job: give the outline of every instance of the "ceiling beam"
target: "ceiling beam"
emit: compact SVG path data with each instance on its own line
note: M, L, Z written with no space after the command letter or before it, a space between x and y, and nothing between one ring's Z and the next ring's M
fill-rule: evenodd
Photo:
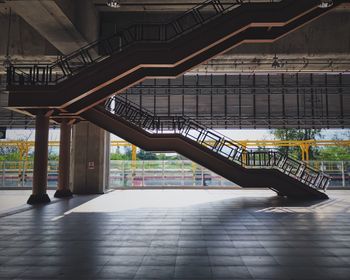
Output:
M56 1L50 0L43 1L35 0L27 1L29 0L20 0L18 1L7 1L6 4L36 30L63 54L67 54L87 44L87 41L81 33L77 29L65 12Z

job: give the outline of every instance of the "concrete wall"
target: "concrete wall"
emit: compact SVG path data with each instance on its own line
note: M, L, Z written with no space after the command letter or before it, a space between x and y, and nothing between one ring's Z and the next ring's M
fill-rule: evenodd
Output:
M94 41L98 38L99 34L99 13L95 8L91 0L73 0L75 1L67 0L56 0L56 2L61 8L72 22L76 28L88 42Z
M11 25L9 47L9 54L19 59L30 56L37 56L41 55L42 57L49 56L56 56L59 52L45 39L32 27L21 18L14 13L12 13L11 20ZM0 6L0 56L5 56L8 43L9 10L4 8Z
M74 193L81 194L87 194L104 193L105 189L108 188L109 168L109 134L102 129L88 122L80 122L73 127L72 148L71 180L70 188Z
M99 30L99 20L98 13L93 5L92 1L80 0L57 0L56 3L53 0L41 2L35 1L29 3L29 1L9 1L0 4L0 62L2 65L8 44L10 57L14 62L29 63L35 63L39 62L43 63L50 62L56 59L61 52L68 53L98 38ZM8 36L9 24L11 25L10 36ZM9 15L10 8L11 6L11 22ZM24 15L25 20L17 14ZM50 43L46 38L52 39Z

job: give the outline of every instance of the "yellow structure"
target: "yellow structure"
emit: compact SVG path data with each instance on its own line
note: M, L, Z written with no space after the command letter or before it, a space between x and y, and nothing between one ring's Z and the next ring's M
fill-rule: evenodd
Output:
M239 140L238 142L242 145L248 147L300 147L302 154L302 161L309 161L309 150L311 146L350 146L350 140ZM25 163L23 168L26 168L29 150L34 147L34 141L0 141L0 147L17 147L19 151L21 162L23 159ZM124 146L131 147L132 151L132 161L135 162L136 160L136 155L137 147L125 141L121 140L111 141L111 147L120 147ZM50 141L48 146L59 146L59 141ZM21 166L19 171L21 173Z
M309 150L311 146L350 146L350 140L244 140L240 140L239 143L248 147L300 147L303 161L309 161Z

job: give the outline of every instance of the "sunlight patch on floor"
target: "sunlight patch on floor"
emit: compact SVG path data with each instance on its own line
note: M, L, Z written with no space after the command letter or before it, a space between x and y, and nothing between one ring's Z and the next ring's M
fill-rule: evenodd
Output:
M212 202L245 196L248 197L268 197L276 195L272 191L266 190L260 191L262 190L116 190L85 203L65 213L66 214L74 212L113 212L133 209L148 208L169 208L186 207L199 204Z

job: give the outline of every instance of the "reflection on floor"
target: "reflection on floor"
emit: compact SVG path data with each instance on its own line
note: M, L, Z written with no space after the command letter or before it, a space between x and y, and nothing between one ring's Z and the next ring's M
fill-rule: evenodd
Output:
M72 199L55 202L46 206L29 208L22 212L0 217L0 279L350 279L350 191L329 191L330 200L319 202L293 202L278 198L270 191L222 190L132 190L130 191L114 191L102 196L76 196ZM6 194L0 191L0 204L6 199Z

